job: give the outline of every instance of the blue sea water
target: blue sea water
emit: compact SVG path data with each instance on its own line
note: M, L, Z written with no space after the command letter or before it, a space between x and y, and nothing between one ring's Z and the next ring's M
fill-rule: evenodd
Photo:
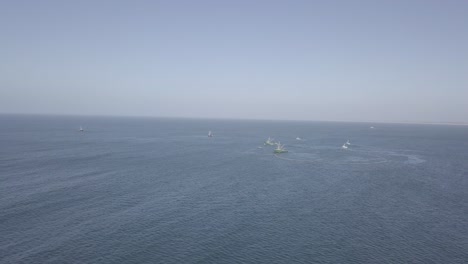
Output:
M138 118L28 116L2 115L0 119L0 263L468 263L468 126L381 124L320 122L292 122ZM273 147L262 145L269 135L287 146L288 153L273 155ZM347 150L340 148L348 138L351 144ZM212 130L215 137L207 138L207 131ZM78 131L81 124L86 132Z

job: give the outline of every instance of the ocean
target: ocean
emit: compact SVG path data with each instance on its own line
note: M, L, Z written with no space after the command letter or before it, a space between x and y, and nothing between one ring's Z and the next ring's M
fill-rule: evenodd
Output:
M277 121L50 116L0 115L0 263L329 263L468 263L468 126ZM289 152L275 155L273 147L262 144L269 136L282 143ZM341 147L348 139L351 143L347 150ZM206 137L210 129L214 137ZM81 125L85 132L78 132Z

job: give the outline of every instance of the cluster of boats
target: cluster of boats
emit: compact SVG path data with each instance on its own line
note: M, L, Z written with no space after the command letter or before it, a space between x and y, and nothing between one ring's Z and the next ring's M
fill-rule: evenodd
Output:
M284 144L283 146L280 142L276 142L271 138L269 137L264 143L265 146L272 146L276 145L276 148L274 149L274 153L278 154L283 153L289 152L285 149L284 148Z
M276 142L271 137L267 137L269 138L264 142L264 146L275 146L276 144L276 147L273 152L276 154L286 153L289 151L284 148L284 145L279 142L280 141ZM343 149L348 149L348 146L352 145L348 139L342 146ZM213 135L211 131L208 132L208 137L213 137ZM301 138L297 137L296 140L302 140ZM259 148L261 148L260 146Z
M264 145L268 145L270 146L275 145L277 146L275 150L274 149L274 153L284 153L288 152L280 142L274 142L272 138L269 137L264 143ZM343 149L348 149L348 148L351 144L349 140L347 140L342 146ZM301 140L301 138L297 137L296 140Z
M284 148L284 145L279 142L280 141L276 142L270 136L264 143L265 146L275 146L276 144L276 148L274 149L274 153L277 154L286 153L289 151ZM342 146L343 149L348 149L348 146L352 144L350 143L348 139ZM209 131L208 133L208 137L213 137L213 135L212 131ZM80 132L84 132L84 130L82 126L80 126L79 130ZM301 138L297 137L296 136L296 140L302 140Z

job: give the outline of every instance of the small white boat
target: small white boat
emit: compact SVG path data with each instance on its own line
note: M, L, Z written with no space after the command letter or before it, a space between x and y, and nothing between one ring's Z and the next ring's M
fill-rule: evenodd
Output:
M373 125L372 127L371 125L370 129L374 129Z
M277 147L274 151L275 154L287 153L288 152L285 148L284 150L284 145L281 145L279 141L277 144L276 142Z
M264 145L268 145L271 146L275 145L275 143L273 139L269 137L264 143Z
M303 140L299 137L296 137L296 140Z
M344 144L348 145L352 145L351 144L348 139L347 142Z
M342 148L344 149L348 149L348 146L345 144L347 143L343 144Z
M80 132L84 132L84 130L81 125L79 129Z
M213 135L211 131L208 132L208 137L213 137Z

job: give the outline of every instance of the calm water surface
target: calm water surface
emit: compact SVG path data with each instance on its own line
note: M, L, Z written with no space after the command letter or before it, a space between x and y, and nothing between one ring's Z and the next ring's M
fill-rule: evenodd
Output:
M468 263L468 127L449 126L348 123L198 120L135 118L61 117L2 115L0 122L0 263ZM282 142L290 152L275 156L272 147L262 146L268 135ZM340 148L349 138L351 144L347 150ZM207 131L212 130L215 137L207 138ZM84 133L77 132L81 124L86 129Z

